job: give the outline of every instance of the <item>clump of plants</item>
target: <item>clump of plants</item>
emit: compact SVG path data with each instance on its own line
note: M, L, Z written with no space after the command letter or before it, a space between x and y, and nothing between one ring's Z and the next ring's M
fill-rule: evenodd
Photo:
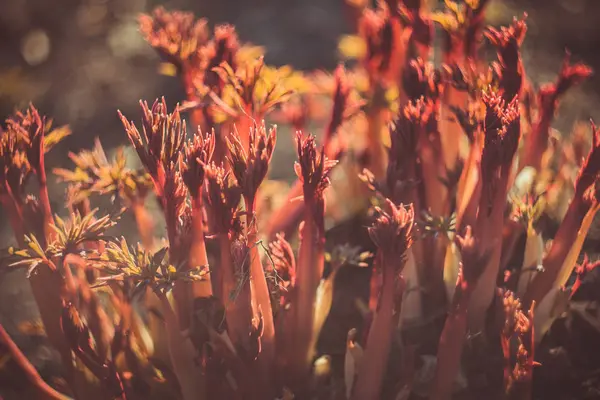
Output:
M53 171L67 186L68 218L50 207L44 154L69 133L67 128L54 129L33 105L7 119L0 132L0 199L18 243L3 252L2 269L25 268L48 337L61 359L60 377L42 377L0 326L0 343L9 360L4 368L24 380L21 397L43 399L471 399L534 399L538 349L547 350L553 327L572 306L596 265L581 256L585 240L600 205L600 131L592 124L589 136L555 137L550 128L562 95L592 74L588 67L566 59L555 82L535 90L525 74L520 49L526 34L525 16L502 28L485 27L486 0L446 1L442 10L432 11L419 1L390 1L371 7L353 2L357 34L340 39L340 54L348 61L333 72L302 72L266 65L262 49L242 42L232 25L220 25L211 30L206 20L161 8L140 17L140 31L184 87L187 98L171 109L164 99L141 103L141 119L118 113L141 168L128 167L123 148L108 158L98 140L94 148L70 156L75 167ZM286 193L274 188L268 173L281 129L267 121L276 121L283 127L292 126L297 180ZM141 243L119 235L119 219L125 212L134 215ZM434 32L443 36L442 65L432 65ZM99 196L109 196L114 206L101 211L91 208ZM324 129L316 137L306 131L308 122L323 120ZM147 204L156 201L163 216L149 213ZM158 218L165 220L166 232L154 232ZM496 49L492 62L483 56L485 48ZM318 113L327 105L328 117Z

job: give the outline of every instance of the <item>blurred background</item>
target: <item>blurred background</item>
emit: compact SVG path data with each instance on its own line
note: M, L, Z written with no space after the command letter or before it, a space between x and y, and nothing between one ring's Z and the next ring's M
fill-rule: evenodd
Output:
M340 35L351 33L343 0L175 0L171 1L137 0L0 0L0 115L2 119L32 101L43 114L54 117L55 125L69 124L74 133L49 154L48 168L71 167L67 152L92 147L94 138L99 136L106 151L128 141L116 112L118 108L130 119L139 120L139 99L151 101L164 95L171 106L184 98L178 79L158 74L159 59L138 32L138 15L159 6L190 11L214 24L227 22L236 25L241 40L266 47L266 62L275 65L289 64L301 70L333 69L338 62L337 43ZM488 14L489 22L494 25L508 24L513 16L528 13L528 30L523 53L527 73L535 85L554 80L566 48L572 52L573 61L583 61L600 72L600 23L600 0L492 0ZM36 313L23 272L0 275L0 321L12 334L23 330L22 321L36 320ZM600 73L584 84L570 91L562 102L554 127L563 134L569 133L575 121L593 118L600 122ZM289 138L283 137L278 143L278 152L272 168L280 178L293 178L293 170L286 154L294 157ZM46 346L27 346L28 336L16 340L18 344L36 354L28 354L39 367L53 357ZM0 247L8 246L12 241L6 217L2 215ZM51 185L51 198L59 210L64 202L63 186Z
M45 114L53 117L58 125L69 123L74 134L50 155L50 167L69 163L65 156L68 151L91 145L94 137L99 136L107 149L127 140L116 114L117 108L130 118L137 119L140 99L151 101L163 94L171 105L183 99L183 92L177 78L163 76L158 73L158 58L138 32L137 18L140 13L149 12L159 4L171 9L187 10L208 19L211 24L231 23L236 26L241 40L266 47L266 62L276 65L290 64L299 70L332 69L338 61L337 42L340 35L350 32L343 0L220 0L216 1L190 0L0 0L0 117L4 117L31 101ZM535 84L553 80L558 70L566 47L570 49L575 61L583 61L600 70L600 54L596 51L600 43L600 0L497 0L491 2L488 14L489 22L495 25L506 24L515 16L527 11L529 28L523 53L528 74ZM563 103L556 127L563 132L570 129L574 120L598 116L596 97L600 88L600 75L573 91Z

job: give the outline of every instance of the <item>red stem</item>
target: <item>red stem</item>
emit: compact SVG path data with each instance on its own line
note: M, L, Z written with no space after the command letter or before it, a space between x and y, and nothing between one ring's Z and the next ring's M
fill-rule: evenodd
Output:
M482 180L481 196L475 231L480 238L485 251L490 251L490 256L474 290L470 303L469 327L473 330L478 330L482 329L487 311L494 297L501 256L502 234L505 218L504 219L510 169L512 164L502 167L501 174L494 183Z
M468 305L471 292L466 282L459 282L454 296L452 309L446 320L439 343L438 356L438 360L433 391L430 396L430 400L448 400L452 398L454 382L460 368L462 352L466 338Z
M310 371L312 361L311 356L312 330L315 311L315 299L319 283L323 273L324 263L324 240L321 236L320 231L314 221L312 213L309 208L306 208L303 228L301 233L302 237L299 252L295 292L295 301L293 305L293 326L291 330L294 339L289 362L291 370L290 375L296 390L300 393L307 388L302 387Z
M48 244L54 240L56 233L52 227L54 224L48 191L47 185L47 181L45 169L42 162L42 166L38 172L39 190L39 198L42 209L44 221L44 225L45 243Z
M399 283L402 284L403 278L395 275L397 260L388 260L383 256L383 283L381 297L368 335L366 348L359 368L359 372L355 386L350 400L376 400L380 398L383 380L387 369L388 359L391 347L393 334L397 326L397 319L394 314L399 314L400 309L397 305L399 295L398 291Z
M250 263L250 284L252 296L252 304L255 305L254 315L261 315L263 323L263 331L261 339L261 353L258 360L261 376L264 381L263 392L267 393L270 387L269 381L274 371L272 370L275 357L275 329L269 289L266 279L265 272L262 263L258 246L258 237L255 208L255 201L249 198L246 204L246 209L252 217L253 221L249 221L248 236L248 240Z
M219 235L220 252L221 260L220 267L222 275L222 280L223 302L225 305L225 311L229 334L233 343L238 346L244 346L247 342L252 322L252 313L250 287L247 277L242 278L236 275L231 253L231 241L227 233L223 233ZM240 278L243 282L237 282Z
M7 349L10 356L15 362L20 370L23 372L29 382L35 389L37 400L65 400L69 398L61 394L48 385L39 375L35 368L23 354L4 329L0 323L0 343Z
M139 234L141 238L144 248L149 250L153 248L154 244L153 225L152 219L145 208L143 200L137 199L131 204L131 211L133 212Z
M204 380L194 361L193 348L190 341L182 336L178 328L180 324L177 316L171 306L167 297L163 292L157 291L156 293L160 301L166 326L167 341L173 369L178 379L184 400L200 400L205 398L205 391Z

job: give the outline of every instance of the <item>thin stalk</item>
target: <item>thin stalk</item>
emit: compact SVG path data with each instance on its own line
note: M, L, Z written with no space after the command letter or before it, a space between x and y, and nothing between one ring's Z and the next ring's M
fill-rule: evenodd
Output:
M68 397L58 392L47 384L39 375L35 368L23 354L7 333L0 323L0 343L7 349L10 356L21 370L35 391L35 399L40 400L67 400Z
M191 244L189 258L189 268L193 268L208 265L208 260L204 236L203 206L202 193L192 200L192 221ZM193 298L206 298L212 296L213 292L211 283L214 271L214 267L210 272L210 276L206 279L194 282L191 286Z
M259 244L255 208L255 200L250 203L247 202L246 207L254 221L250 223L248 234L248 242L250 254L250 279L253 299L259 312L262 317L263 323L263 333L261 341L262 345L262 356L269 364L274 360L275 352L275 332L271 302L270 293L260 255L258 244Z
M53 228L54 224L54 220L52 216L52 211L49 197L48 192L46 174L42 158L41 169L37 172L39 187L39 199L43 215L44 223L44 228L45 242L46 244L50 243L54 240L56 233Z

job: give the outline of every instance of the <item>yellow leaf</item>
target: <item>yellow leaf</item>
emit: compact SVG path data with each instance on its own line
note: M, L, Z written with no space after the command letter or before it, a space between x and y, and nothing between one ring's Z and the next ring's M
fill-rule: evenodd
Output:
M517 288L517 295L522 296L524 295L530 282L531 282L537 273L534 267L541 265L545 246L542 236L531 228L527 230L527 235L523 262Z
M368 6L369 2L366 0L346 0L346 3L349 5L358 9L363 9Z
M254 60L259 58L265 54L265 50L264 47L260 46L244 45L237 51L236 56L236 60L238 64L244 64L251 60Z
M575 264L583 246L584 241L588 233L596 214L600 208L600 204L595 203L587 213L578 232L577 237L570 250L561 268L560 273L554 286L558 288L563 287L567 282L575 266Z
M175 65L171 63L164 62L159 64L159 74L167 76L171 76L173 77L177 75L177 69Z
M452 299L454 295L455 290L460 267L461 257L460 252L457 247L453 240L447 246L445 258L444 263L443 278L446 288L448 299Z
M315 354L317 341L319 337L325 321L331 309L333 294L334 282L339 268L334 268L331 274L325 280L321 280L317 292L315 302L315 315L313 321L313 327L310 347L312 352L309 354L311 361Z
M346 35L341 38L338 44L338 50L343 57L347 59L360 59L365 57L367 53L367 46L364 40L360 37L356 35Z

